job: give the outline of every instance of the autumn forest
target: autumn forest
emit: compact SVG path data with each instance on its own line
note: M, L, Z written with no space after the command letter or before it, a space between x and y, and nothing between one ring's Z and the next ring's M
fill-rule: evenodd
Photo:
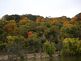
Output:
M24 54L29 53L27 54L32 53L45 53L49 55L51 58L56 52L60 52L57 54L61 55L66 56L70 55L69 56L81 55L81 13L78 14L71 18L65 17L67 16L57 17L52 18L46 17L45 18L42 16L29 14L23 15L4 15L0 20L0 54L14 54L18 55L22 57Z

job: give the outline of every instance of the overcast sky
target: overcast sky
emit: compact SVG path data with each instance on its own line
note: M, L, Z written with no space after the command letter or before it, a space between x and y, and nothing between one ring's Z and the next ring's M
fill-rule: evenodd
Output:
M6 14L10 14L8 15L15 14L20 14L18 15L25 14L29 14L40 15L46 17L46 16L57 17L63 16L72 17L77 14L81 12L81 0L0 0L0 17Z

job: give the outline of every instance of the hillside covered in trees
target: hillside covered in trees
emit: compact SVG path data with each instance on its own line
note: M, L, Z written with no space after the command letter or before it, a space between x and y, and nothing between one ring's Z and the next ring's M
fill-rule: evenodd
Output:
M24 15L7 15L3 16L0 20L0 53L1 51L0 55L3 51L3 53L14 54L18 55L21 54L21 55L27 53L39 53L46 52L49 56L53 56L51 55L58 51L61 53L59 54L68 55L72 55L70 56L77 55L81 55L81 13L80 13L76 15L72 18L67 18L66 16L51 18L47 17L45 18L42 16L28 14Z

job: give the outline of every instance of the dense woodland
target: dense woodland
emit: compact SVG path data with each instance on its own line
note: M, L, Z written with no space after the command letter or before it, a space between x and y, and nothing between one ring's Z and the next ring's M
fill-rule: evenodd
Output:
M35 15L28 14L24 15L4 15L0 20L0 54L4 53L9 54L24 55L22 54L29 53L41 53L45 52L46 53L50 56L51 56L55 53L58 52L63 55L68 55L72 56L77 55L81 55L81 13L78 14L71 18L67 18L66 16L58 17L50 18L48 17L44 18L43 16Z

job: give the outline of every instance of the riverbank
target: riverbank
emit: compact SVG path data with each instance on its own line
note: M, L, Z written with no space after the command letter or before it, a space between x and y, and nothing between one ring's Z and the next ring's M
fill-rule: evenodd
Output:
M45 53L40 53L42 54L38 53L32 53L30 54L26 54L25 53L24 58L28 59L37 58L35 59L42 58L48 58L50 56ZM9 58L14 59L20 59L20 57L13 54L13 55L4 54L2 55L1 53L0 57L0 61L2 60L5 61L3 60L8 60ZM54 57L59 56L58 54L55 54L53 55Z

